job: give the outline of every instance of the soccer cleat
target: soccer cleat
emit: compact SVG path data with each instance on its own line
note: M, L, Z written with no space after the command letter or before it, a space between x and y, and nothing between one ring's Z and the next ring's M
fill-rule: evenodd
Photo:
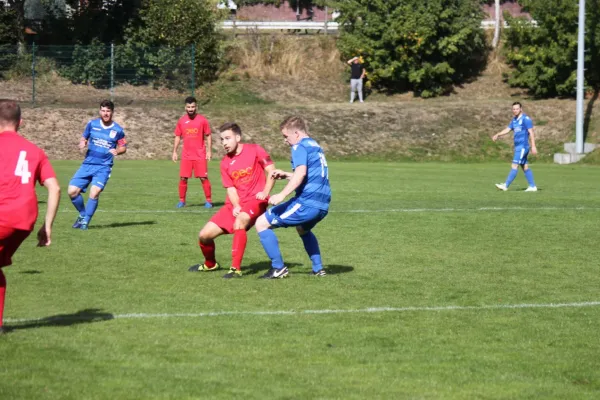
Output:
M78 216L76 221L75 222L72 226L72 228L76 229L80 229L83 221L83 217L82 216Z
M524 191L527 192L537 192L538 190L536 186L530 186Z
M279 269L275 268L271 268L268 272L261 276L261 279L277 279L286 277L289 273L288 267L284 267Z
M242 276L242 274L241 270L239 270L233 267L231 267L228 273L223 276L224 279L239 278L243 277Z
M204 264L205 263L200 264L196 264L190 267L189 267L188 271L191 272L195 272L212 271L216 270L220 268L220 265L217 261L213 267L209 267Z
M207 201L204 205L205 208L212 208L213 206L213 204L212 203Z
M496 188L503 191L507 191L508 189L505 183L500 183L502 184L495 184Z
M176 207L178 208L182 208L185 207L186 203L182 201L179 201Z
M318 271L312 271L311 274L313 276L322 277L327 275L324 269L322 269Z
M80 229L83 230L88 230L88 224L84 222L82 222L80 226Z

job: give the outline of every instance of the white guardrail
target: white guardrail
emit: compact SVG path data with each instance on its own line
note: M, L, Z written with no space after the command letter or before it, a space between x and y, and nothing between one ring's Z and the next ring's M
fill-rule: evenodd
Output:
M222 29L246 29L269 30L323 30L334 31L338 30L338 23L333 21L329 22L321 21L237 21L230 20L222 22ZM482 28L487 29L493 29L495 26L495 20L483 20L481 23ZM504 22L503 26L507 29L508 25Z

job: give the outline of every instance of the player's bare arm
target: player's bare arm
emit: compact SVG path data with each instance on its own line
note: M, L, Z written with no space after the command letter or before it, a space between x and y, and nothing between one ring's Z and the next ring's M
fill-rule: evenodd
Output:
M79 149L83 150L87 145L88 140L82 137L79 142L79 146L78 144Z
M270 197L269 204L276 205L282 202L283 200L300 186L305 178L307 173L307 165L301 165L296 167L289 181L280 193L277 194Z
M346 62L348 63L346 64L352 64L356 59L357 61L358 57L354 57Z
M493 141L497 141L498 138L507 134L511 132L511 129L509 128L505 128L505 129L498 133L493 136Z
M115 149L110 149L109 152L115 156L117 156L126 153L127 149L127 147L125 146L119 146Z
M277 180L282 179L289 179L292 177L293 173L284 171L282 170L276 169L271 173L270 178L273 179Z
M529 136L531 143L531 151L533 155L535 155L537 154L537 150L535 140L534 128L529 128L531 129L528 129Z
M38 247L50 246L51 242L51 234L53 223L55 219L59 205L60 199L60 186L56 178L49 178L44 181L43 184L48 191L47 209L44 223L37 233Z
M173 162L177 162L178 158L178 156L177 151L181 140L180 136L175 136L173 149L172 158Z
M266 182L264 189L260 192L256 194L256 199L261 200L262 200L266 199L269 195L275 183L275 179L268 179L272 176L271 175L275 170L275 166L276 165L272 164L265 167L265 173L267 177Z
M212 156L212 133L209 133L206 137L207 141L206 148L206 158L209 162L211 160Z
M227 190L227 195L232 204L233 208L233 216L236 217L239 215L241 209L239 196L235 187L228 187Z

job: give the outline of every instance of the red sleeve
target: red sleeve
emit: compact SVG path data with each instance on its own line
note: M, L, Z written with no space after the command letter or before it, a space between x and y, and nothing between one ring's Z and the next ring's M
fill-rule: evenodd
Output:
M43 182L51 178L56 178L56 175L50 162L44 152L40 150L40 161L38 167L36 179L39 183L43 185Z
M224 188L234 187L233 181L232 181L230 176L228 175L227 168L227 163L225 159L221 162L220 168L222 183Z
M176 125L176 127L174 133L175 136L182 136L182 132L180 128L180 121L178 121Z
M259 163L263 168L263 169L267 167L268 166L273 164L273 162L270 156L262 147L257 145L256 155Z
M204 119L203 123L204 125L203 129L204 131L205 136L210 136L211 134L211 130L210 125L207 119Z

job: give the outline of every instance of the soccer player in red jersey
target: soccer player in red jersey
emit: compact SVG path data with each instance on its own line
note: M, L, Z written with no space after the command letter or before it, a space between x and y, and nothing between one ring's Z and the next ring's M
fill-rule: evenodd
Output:
M192 272L217 270L220 266L215 257L215 238L224 234L233 234L232 253L232 265L228 273L223 276L225 279L242 277L241 265L247 242L247 232L254 224L257 218L264 213L267 207L269 194L276 180L268 178L275 167L268 153L260 146L256 144L241 143L242 131L236 123L227 123L219 128L221 142L227 154L223 157L220 166L222 182L227 191L227 197L225 205L208 221L199 233L199 245L205 258L204 263L194 265L188 269Z
M37 233L38 246L49 246L51 242L51 230L58 208L60 196L60 187L53 169L45 153L35 145L19 135L17 131L21 123L21 111L19 105L11 100L0 99L0 333L5 332L2 325L6 287L6 279L1 269L12 264L11 257L33 230L38 214L38 207L35 186L36 182L41 183L48 191L47 211L45 222Z
M186 202L188 179L192 177L192 171L195 177L200 178L206 199L205 208L212 208L211 189L211 185L208 178L207 161L211 159L212 139L210 125L205 117L197 113L197 105L195 97L187 97L185 100L185 106L186 114L179 119L174 132L175 136L172 160L177 163L178 157L177 151L181 140L183 139L183 147L180 168L179 197L179 202L176 208L181 208L185 206Z

